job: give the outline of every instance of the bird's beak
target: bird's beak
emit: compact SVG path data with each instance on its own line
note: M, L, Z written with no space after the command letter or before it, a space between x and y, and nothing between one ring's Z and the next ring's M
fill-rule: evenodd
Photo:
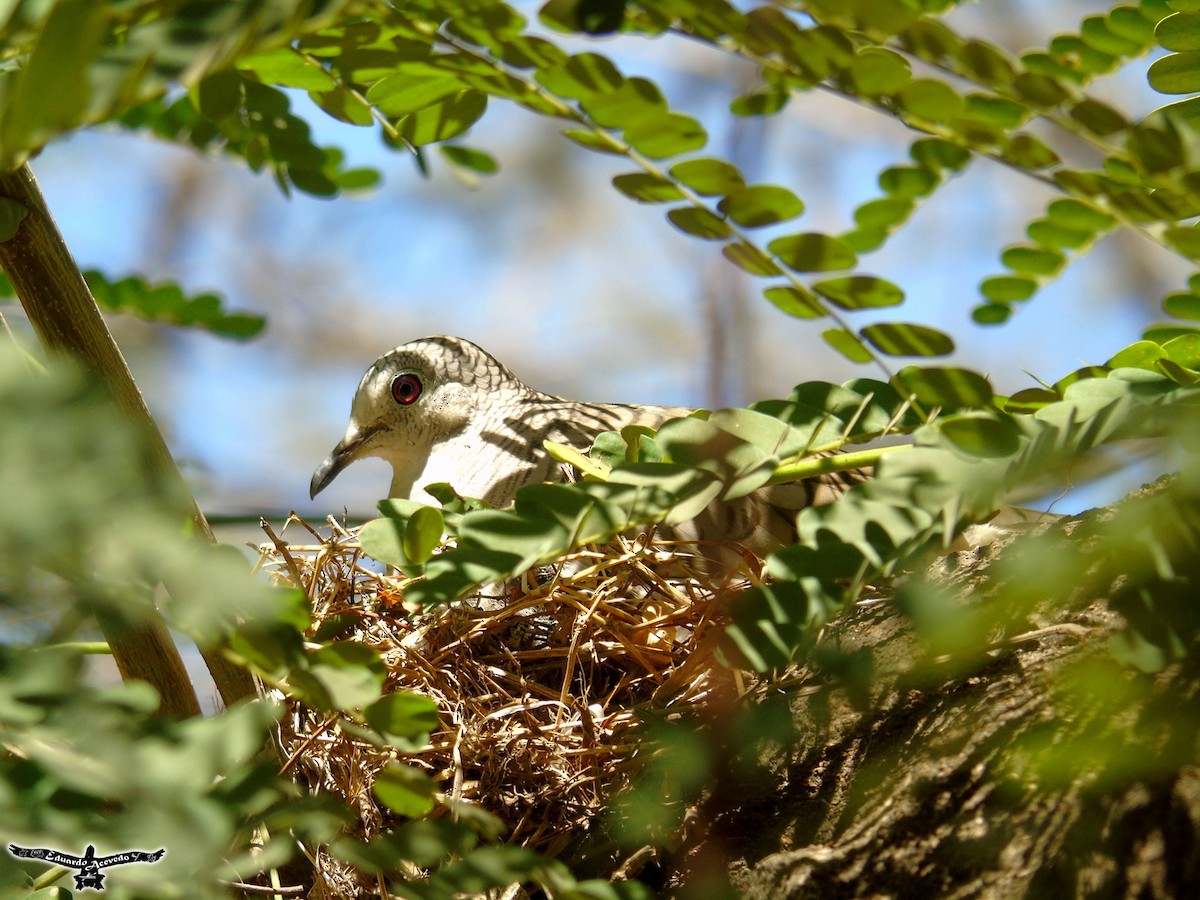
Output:
M338 443L330 454L315 470L310 483L310 499L314 498L331 483L342 470L361 455L362 447L368 439L381 430L383 426L376 426L360 431L352 424L345 437Z

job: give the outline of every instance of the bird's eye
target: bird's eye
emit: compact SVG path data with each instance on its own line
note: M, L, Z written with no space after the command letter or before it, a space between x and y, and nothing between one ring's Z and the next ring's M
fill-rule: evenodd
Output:
M391 393L395 401L402 406L410 405L418 399L422 392L423 386L419 377L411 373L405 373L396 376L391 383Z

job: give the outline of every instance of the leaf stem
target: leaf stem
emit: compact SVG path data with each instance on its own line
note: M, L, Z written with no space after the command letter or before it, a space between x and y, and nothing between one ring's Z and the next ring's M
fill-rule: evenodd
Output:
M807 457L784 463L777 467L767 484L773 485L798 481L832 473L850 471L873 466L889 455L912 448L912 444L901 444L884 447L879 447L839 453L829 456Z

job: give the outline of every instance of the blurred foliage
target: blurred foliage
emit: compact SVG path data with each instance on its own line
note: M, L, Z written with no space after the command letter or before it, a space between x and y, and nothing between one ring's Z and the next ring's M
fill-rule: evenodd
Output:
M1168 320L1106 362L1010 397L996 396L983 374L942 365L889 369L890 357L936 358L953 351L953 338L930 325L888 320L856 328L854 313L903 306L904 288L859 267L957 174L982 157L1016 170L1062 194L998 257L1004 271L983 281L975 321L999 325L1110 231L1128 230L1190 262L1200 261L1200 29L1193 0L1145 0L1117 5L1019 56L946 24L954 0L817 0L736 6L721 0L549 0L535 24L499 0L419 0L394 6L367 0L112 0L18 0L0 5L0 166L13 170L62 133L104 122L239 159L291 189L325 197L374 185L378 172L346 168L338 148L318 146L290 98L303 91L327 116L368 129L427 169L427 146L439 144L445 164L483 175L498 168L489 153L457 143L490 108L506 103L560 121L568 141L629 162L612 184L634 202L664 205L666 221L764 282L763 297L786 314L819 321L827 342L852 360L879 364L887 380L801 385L787 398L670 422L658 432L602 436L589 456L556 447L585 480L523 489L513 510L484 510L444 488L442 510L391 500L362 536L371 554L422 575L410 598L436 604L641 523L685 521L712 500L828 470L817 454L892 433L912 434L913 447L850 458L878 462L877 477L836 504L800 513L799 542L768 559L768 580L737 598L725 648L731 661L765 671L806 660L852 687L868 676L850 655L814 653L814 634L870 580L884 578L988 515L1019 489L1057 484L1120 440L1152 437L1171 450L1162 467L1180 469L1174 482L1083 533L1013 553L1014 575L994 604L1007 615L1026 598L1085 584L1110 597L1127 622L1109 661L1146 673L1197 655L1195 406L1200 360L1200 274L1162 300ZM347 812L316 798L299 798L275 761L259 755L273 716L265 704L235 708L201 721L161 722L145 689L91 687L72 642L97 614L136 623L160 581L173 589L164 611L181 634L219 642L270 685L320 710L352 710L365 739L404 746L420 742L436 712L418 697L388 694L375 652L310 634L302 598L269 590L248 576L241 558L184 540L182 502L145 479L138 443L103 400L57 369L33 376L5 357L0 368L0 601L12 612L40 610L45 620L21 626L0 654L0 811L8 840L73 849L92 841L107 849L171 847L163 863L122 873L121 891L156 896L219 894L218 880L282 865L301 846L332 840ZM839 235L795 227L806 204L789 186L751 183L734 163L710 155L706 130L647 78L626 75L601 53L567 51L579 38L617 35L704 43L753 67L756 84L731 104L730 116L772 116L803 91L825 90L900 121L914 133L907 157L879 173L879 195L853 210L854 228ZM334 852L368 871L393 872L406 861L433 874L392 887L407 896L447 896L531 879L562 896L628 896L638 888L576 883L560 866L500 845L484 819L424 820L445 801L425 775L398 764L376 786L379 800L413 820L367 844L334 840ZM88 280L102 304L242 338L262 327L256 318L223 311L215 297L91 273ZM1150 53L1149 85L1178 98L1139 120L1088 93L1092 82ZM917 627L953 618L934 586L913 583L903 599ZM683 794L709 779L712 756L671 732L687 767ZM1076 750L1067 743L1032 756L1048 772ZM650 833L671 827L644 804L638 815ZM3 230L18 228L21 211L0 202ZM15 886L24 876L2 855L0 875ZM932 644L951 632L927 628ZM959 640L988 631L964 626Z
M200 329L221 337L244 340L257 336L267 324L263 316L242 312L230 312L223 308L222 300L217 294L209 292L190 297L175 283L151 284L136 275L113 281L97 270L86 270L83 276L95 300L102 309L130 313L145 321ZM16 297L14 289L6 277L0 272L0 300Z

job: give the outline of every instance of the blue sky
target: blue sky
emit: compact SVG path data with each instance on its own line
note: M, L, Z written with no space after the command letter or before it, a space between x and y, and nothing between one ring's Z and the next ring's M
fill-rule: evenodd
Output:
M180 281L190 291L218 289L231 307L262 311L271 321L265 338L246 344L115 320L119 340L208 511L230 513L300 510L317 518L343 509L368 515L388 484L387 465L373 460L352 466L314 505L307 499L308 476L343 432L353 390L368 363L393 346L430 333L460 334L485 346L538 388L585 399L694 405L706 403L703 310L705 288L738 289L738 276L714 247L674 232L659 207L640 206L615 193L608 181L630 165L583 150L561 139L554 123L497 103L464 142L493 152L502 171L470 189L435 161L433 178L422 179L409 159L385 150L374 133L309 114L321 141L340 145L354 163L380 167L385 184L366 197L285 199L273 184L232 162L120 133L82 133L52 145L32 164L68 242L82 266ZM954 361L988 373L1003 392L1034 384L1027 371L1052 380L1084 363L1102 362L1158 317L1148 302L1181 284L1188 269L1147 242L1108 239L1000 329L984 330L970 321L980 279L999 271L998 254L1055 195L1000 166L981 161L937 195L885 249L864 259L862 269L901 284L909 301L894 317L934 325L954 336L959 348ZM749 135L748 175L790 187L806 202L805 229L842 231L857 204L876 195L877 171L903 161L910 135L887 118L823 94L804 95ZM762 300L747 275L747 333L721 387L737 403L785 394L799 381L877 375L833 355L819 338L826 323L789 319ZM716 54L676 43L621 40L590 48L617 58L625 72L656 78L674 105L710 126L710 153L728 153L732 69ZM1077 1L1051 4L989 2L963 8L955 19L967 33L1004 23L1011 33L1047 34L1109 4ZM1095 90L1139 114L1165 102L1144 84L1144 65ZM1070 497L1072 508L1103 501L1141 476L1132 472L1120 484Z

